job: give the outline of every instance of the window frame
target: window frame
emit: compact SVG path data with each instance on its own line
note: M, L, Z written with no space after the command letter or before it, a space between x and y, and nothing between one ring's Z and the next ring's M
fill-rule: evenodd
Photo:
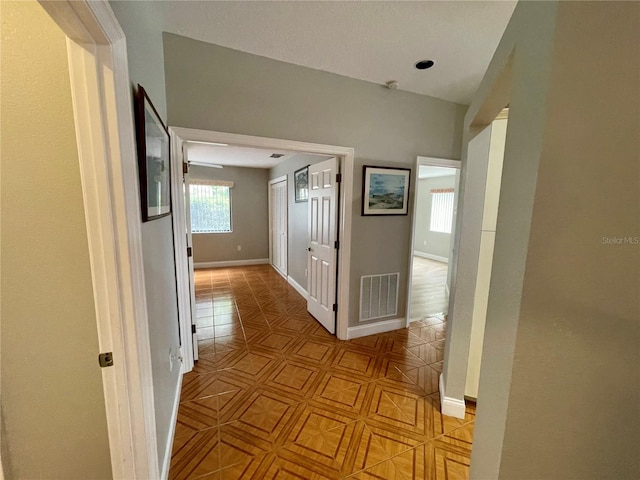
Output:
M189 203L190 215L189 215L191 235L199 235L203 234L210 235L226 234L233 233L233 200L232 189L234 185L233 182L225 181L197 180L191 180L189 183ZM202 187L222 187L227 189L229 202L228 210L229 226L229 230L219 231L196 231L193 227L193 211L192 204L194 196L191 189L194 185Z

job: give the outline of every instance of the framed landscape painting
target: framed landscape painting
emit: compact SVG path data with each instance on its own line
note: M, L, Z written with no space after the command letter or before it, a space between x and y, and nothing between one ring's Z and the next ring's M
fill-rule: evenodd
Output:
M294 172L295 201L296 203L308 201L309 196L308 179L308 166L306 166Z
M171 211L170 186L170 162L169 133L143 87L138 84L138 92L136 116L138 156L142 217L143 222L169 215Z
M362 216L375 215L408 215L408 200L411 170L402 168L363 166L363 193Z

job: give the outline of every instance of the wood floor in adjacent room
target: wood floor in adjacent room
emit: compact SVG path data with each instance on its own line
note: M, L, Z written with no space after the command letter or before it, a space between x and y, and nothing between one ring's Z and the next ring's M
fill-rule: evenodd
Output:
M425 316L440 314L447 311L448 305L448 296L446 290L448 267L446 263L441 262L417 256L413 256L413 272L411 286L411 319L421 318Z
M169 479L363 479L468 479L475 409L469 406L464 421L439 414L438 378L442 365L446 325L442 317L431 317L412 323L412 328L341 342L325 331L306 311L306 302L284 279L267 265L196 271L196 293L200 356L194 371L184 375Z

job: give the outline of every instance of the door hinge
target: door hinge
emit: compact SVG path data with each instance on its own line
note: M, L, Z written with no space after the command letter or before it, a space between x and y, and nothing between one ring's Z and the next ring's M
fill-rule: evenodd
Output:
M342 179L342 174L338 173L337 175L336 173L336 183L341 183Z
M339 241L335 241L334 243L334 247L335 249L339 249Z
M192 334L196 334L196 325L192 324L191 327L191 332Z
M107 367L113 366L113 353L111 352L105 352L107 353L103 353L99 354L98 358L100 367L104 368Z
M337 312L337 304L333 304L333 312Z
M183 174L188 174L189 168L189 166L187 162L183 162Z
M192 257L192 247L187 247L187 255L188 257Z

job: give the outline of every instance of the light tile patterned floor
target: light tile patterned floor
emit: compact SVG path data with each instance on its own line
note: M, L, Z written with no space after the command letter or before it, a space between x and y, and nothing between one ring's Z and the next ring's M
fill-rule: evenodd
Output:
M325 331L306 311L306 302L268 265L238 268L200 270L196 272L196 293L200 356L194 371L184 376L169 479L352 479L465 479L468 475L475 409L469 406L464 421L439 414L438 378L442 365L446 324L439 316L412 323L411 328L342 342Z

